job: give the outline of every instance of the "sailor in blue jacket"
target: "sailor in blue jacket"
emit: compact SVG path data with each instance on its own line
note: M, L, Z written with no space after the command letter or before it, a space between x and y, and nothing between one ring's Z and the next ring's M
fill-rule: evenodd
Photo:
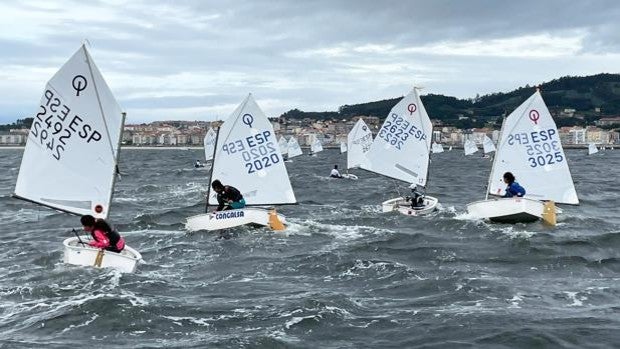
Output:
M506 192L503 197L509 198L515 196L519 197L523 197L526 193L525 189L516 182L515 183L515 178L513 174L510 172L506 172L503 176L503 180L507 185Z

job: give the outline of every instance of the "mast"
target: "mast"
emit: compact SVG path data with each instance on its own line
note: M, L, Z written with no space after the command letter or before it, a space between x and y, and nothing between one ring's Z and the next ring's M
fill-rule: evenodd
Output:
M115 159L114 174L112 180L109 201L109 206L107 212L109 212L111 208L111 207L115 184L118 175L119 176L120 175L120 171L118 166L118 162L120 151L122 138L122 134L126 117L126 112L122 112L122 118L119 135L119 140L117 145L117 149ZM109 215L106 215L106 219L107 217Z

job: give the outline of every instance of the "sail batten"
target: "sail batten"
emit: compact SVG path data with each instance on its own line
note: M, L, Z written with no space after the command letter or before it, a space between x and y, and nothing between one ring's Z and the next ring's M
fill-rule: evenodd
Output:
M395 178L408 183L424 186L427 181L427 177L430 152L432 129L432 124L415 88L393 107L375 138L366 156L367 161L361 164L361 168L389 177Z
M124 122L124 115L84 44L73 55L47 83L31 128L22 161L15 189L15 196L44 206L79 215L89 214L101 218L107 218L111 201L120 147L120 139Z
M271 205L297 203L272 125L250 94L222 125L219 132L212 168L211 181L218 179L225 184L234 186L242 193L248 205ZM216 193L212 192L209 196L208 201L210 205L217 205Z
M516 179L526 190L526 197L541 200L552 200L557 203L578 204L579 202L572 178L556 125L541 95L538 91L518 107L504 120L489 181L488 193L494 195L503 195L506 187L501 178L505 172L512 172Z

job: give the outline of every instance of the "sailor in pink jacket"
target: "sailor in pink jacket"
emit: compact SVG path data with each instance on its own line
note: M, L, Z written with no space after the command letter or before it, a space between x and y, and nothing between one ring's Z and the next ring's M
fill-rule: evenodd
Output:
M90 233L93 239L88 244L93 247L119 253L125 248L125 242L118 232L112 229L104 219L96 219L90 215L81 216L81 221L84 230Z

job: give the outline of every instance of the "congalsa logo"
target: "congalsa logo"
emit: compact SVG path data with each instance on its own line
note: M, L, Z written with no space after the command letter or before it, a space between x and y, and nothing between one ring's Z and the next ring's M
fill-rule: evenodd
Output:
M244 217L244 212L242 211L225 211L223 212L219 212L215 214L215 219L226 219L233 218Z

